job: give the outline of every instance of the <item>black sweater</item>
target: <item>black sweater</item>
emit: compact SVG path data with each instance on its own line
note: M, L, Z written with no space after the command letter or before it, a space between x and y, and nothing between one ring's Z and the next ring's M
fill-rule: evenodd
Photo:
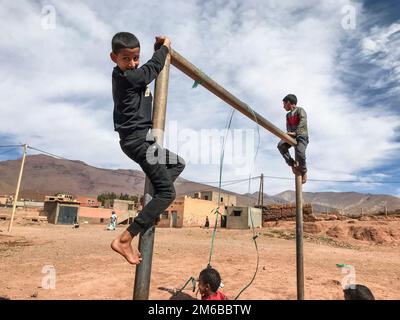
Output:
M149 128L152 128L152 97L148 85L154 80L164 67L166 57L168 53L168 48L163 45L155 51L152 58L146 63L137 69L127 70L124 72L117 66L114 68L112 76L112 88L114 104L113 121L114 119L114 128L119 134L121 139L125 140L141 136L146 134Z

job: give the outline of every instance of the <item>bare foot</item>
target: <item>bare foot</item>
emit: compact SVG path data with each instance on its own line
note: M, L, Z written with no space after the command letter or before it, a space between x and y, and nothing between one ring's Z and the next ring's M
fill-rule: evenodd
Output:
M307 173L303 173L302 176L302 182L303 184L307 182Z
M293 166L291 167L292 169L293 174L295 174L295 175L300 173L297 166Z
M112 241L111 246L112 249L123 256L129 263L135 265L139 264L142 260L140 252L136 249L133 249L131 244L132 238L130 234L126 229L122 234Z

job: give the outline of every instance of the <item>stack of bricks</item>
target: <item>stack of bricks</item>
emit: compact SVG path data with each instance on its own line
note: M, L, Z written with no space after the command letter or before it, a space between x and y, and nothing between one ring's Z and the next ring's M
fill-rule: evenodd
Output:
M268 205L263 208L263 221L268 222L268 221L289 220L295 220L296 214L296 208L295 204L291 204L277 205ZM303 204L303 213L304 221L314 221L315 219L313 212L311 203Z

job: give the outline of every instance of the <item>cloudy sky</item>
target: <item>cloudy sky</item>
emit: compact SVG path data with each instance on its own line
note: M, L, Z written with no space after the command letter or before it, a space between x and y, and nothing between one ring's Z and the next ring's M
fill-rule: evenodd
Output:
M306 0L301 2L288 0L218 1L103 1L14 1L2 0L0 8L0 115L0 145L27 144L70 159L78 159L97 167L135 169L140 168L124 155L119 146L117 133L113 131L111 84L112 63L109 58L111 37L118 31L131 31L141 40L141 63L151 58L155 35L169 35L174 49L235 95L277 126L285 130L285 114L281 100L288 93L295 93L308 114L310 142L307 152L310 179L327 181L308 181L303 191L354 191L400 195L400 100L400 19L396 13L400 12L399 1ZM232 109L201 86L192 89L193 81L171 66L166 135L166 145L184 156L188 163L182 177L196 181L218 181L221 145L203 138L211 132L223 137ZM266 176L264 190L271 195L294 187L293 183L292 174L276 149L279 139L263 129L257 130L253 122L236 111L233 118L226 151L226 163L223 170L223 180L242 179L262 173ZM0 148L0 160L20 158L21 150ZM249 187L247 182L225 186L232 191L247 192ZM258 190L256 180L250 187L251 193ZM351 180L359 183L334 182Z

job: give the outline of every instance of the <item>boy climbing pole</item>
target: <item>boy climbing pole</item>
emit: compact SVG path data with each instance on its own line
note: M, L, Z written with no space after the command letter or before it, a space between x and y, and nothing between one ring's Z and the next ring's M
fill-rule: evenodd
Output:
M156 223L160 215L173 201L176 195L174 182L186 166L184 160L176 154L158 145L152 132L152 96L150 92L149 84L156 78L163 68L167 55L170 50L170 38L163 36L156 36L155 51L151 59L146 63L139 67L140 55L140 44L135 35L127 32L118 32L112 39L112 50L110 57L116 65L112 74L112 87L114 106L113 118L115 131L119 132L121 149L130 159L139 164L150 181L153 191L151 201L146 204L143 209L128 228L112 242L111 246L113 250L120 254L131 264L139 264L142 260L140 252L132 247L132 239L141 232L146 230Z
M293 94L289 94L283 98L283 108L287 111L286 118L287 134L296 139L297 143L295 147L295 161L291 156L289 150L291 145L281 139L277 147L288 165L291 166L294 174L301 174L303 185L307 180L306 154L305 154L307 146L309 142L307 124L307 115L304 109L297 106L297 97Z

